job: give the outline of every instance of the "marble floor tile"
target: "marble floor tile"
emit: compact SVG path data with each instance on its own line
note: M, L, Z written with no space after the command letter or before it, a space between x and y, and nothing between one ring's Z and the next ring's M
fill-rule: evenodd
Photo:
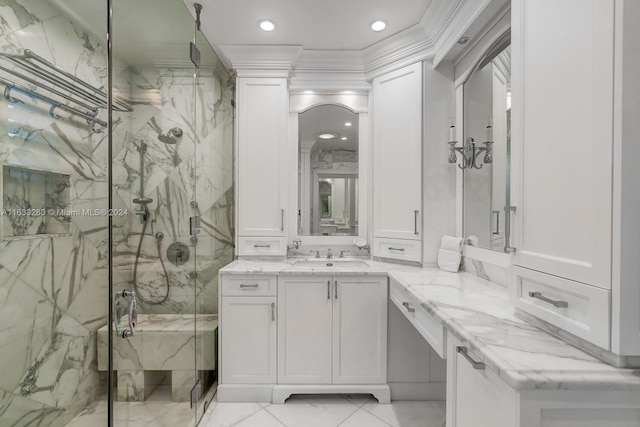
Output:
M216 404L211 406L207 412L211 414L208 419L201 421L200 426L205 427L227 427L234 426L240 422L262 410L263 410L262 406L256 403L225 403L217 402Z
M389 427L390 425L368 412L363 409L360 409L352 415L339 425L339 427ZM413 425L408 425L405 427L413 427ZM420 424L415 424L416 427Z
M389 404L367 403L361 407L366 411L394 427L411 427L415 426L428 427L442 427L445 421L445 401L396 401Z
M323 398L319 397L313 400L300 399L295 397L289 400L284 404L273 404L264 408L282 423L288 427L335 427L344 421L359 409L357 405L346 400L340 397L330 396Z
M247 418L234 425L234 427L285 427L285 425L279 421L272 415L264 409ZM210 425L210 427L216 427L218 426Z

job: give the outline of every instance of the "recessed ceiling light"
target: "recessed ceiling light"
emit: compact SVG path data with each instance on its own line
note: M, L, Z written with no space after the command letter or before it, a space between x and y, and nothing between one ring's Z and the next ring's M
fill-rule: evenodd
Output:
M385 29L387 25L386 21L382 20L378 20L371 22L370 27L372 30L377 32L381 31Z
M341 137L341 140L346 141L348 139L345 135L344 137Z
M262 20L258 22L259 27L264 31L269 32L274 30L276 26L274 22L269 20Z
M352 126L352 123L350 122L347 122L346 121L345 126L349 127Z
M338 134L329 132L324 132L319 134L318 133L318 138L327 140L336 138Z

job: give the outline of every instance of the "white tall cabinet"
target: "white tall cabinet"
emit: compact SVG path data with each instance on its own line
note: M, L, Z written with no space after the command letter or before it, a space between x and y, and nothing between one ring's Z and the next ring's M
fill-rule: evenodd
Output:
M422 84L422 63L419 62L373 79L373 88L373 245L372 252L374 256L420 262L422 258Z
M237 188L238 208L237 217L238 255L286 255L286 235L285 231L288 181L286 175L286 153L288 106L287 78L244 77L238 78L237 85L238 112L237 121Z
M513 104L513 166L512 204L516 204L513 265L512 296L517 307L617 355L640 355L640 272L638 265L640 249L640 176L631 163L640 154L637 145L640 85L634 76L640 66L637 44L640 34L635 21L640 17L640 7L635 0L512 0Z

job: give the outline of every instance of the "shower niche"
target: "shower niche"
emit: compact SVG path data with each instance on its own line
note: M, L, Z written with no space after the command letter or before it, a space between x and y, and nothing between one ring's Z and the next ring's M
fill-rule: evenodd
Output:
M70 207L70 175L66 174L32 169L19 166L3 165L2 170L2 235L5 240L9 239L43 237L55 235L69 235L71 231L70 227L71 223L70 219L74 212Z

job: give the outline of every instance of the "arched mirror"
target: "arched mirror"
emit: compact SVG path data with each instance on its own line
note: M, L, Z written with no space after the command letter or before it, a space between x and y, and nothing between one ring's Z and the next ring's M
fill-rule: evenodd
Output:
M298 134L298 166L299 188L298 207L299 216L298 236L358 236L359 152L359 119L358 114L342 106L329 104L315 106L299 114Z
M511 102L510 31L497 39L480 58L473 68L463 86L464 146L468 157L476 157L471 161L466 162L463 174L463 204L464 208L463 221L463 229L466 245L499 251L506 251L505 233L508 217L505 213L505 207L510 206L510 164Z

